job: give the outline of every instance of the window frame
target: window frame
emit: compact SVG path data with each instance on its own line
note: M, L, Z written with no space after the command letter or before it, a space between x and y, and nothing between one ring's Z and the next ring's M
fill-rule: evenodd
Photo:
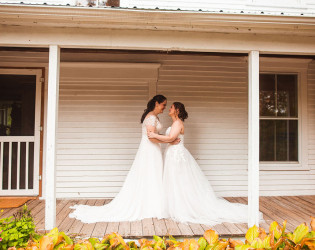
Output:
M274 74L278 75L283 74L287 75L289 74L293 74L297 75L297 90L298 117L298 161L260 161L260 170L272 171L283 170L309 170L310 168L308 164L308 133L307 110L307 72L308 64L309 60L291 59L287 59L281 58L277 59L273 58L261 58L261 65L259 74ZM285 65L289 62L289 63L293 63L291 67L281 66L282 64ZM299 63L298 67L293 67L294 62ZM301 62L305 61L305 67L301 67ZM259 114L259 120L262 118ZM277 66L274 65L276 62Z

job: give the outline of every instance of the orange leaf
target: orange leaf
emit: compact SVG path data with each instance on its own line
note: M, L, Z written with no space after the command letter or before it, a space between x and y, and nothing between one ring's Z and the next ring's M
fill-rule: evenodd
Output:
M312 232L313 231L315 231L315 217L311 216L311 220L310 224Z
M230 238L229 239L229 244L231 248L235 248L235 246L240 245L244 245L244 243L240 240L234 240Z
M204 237L207 241L210 244L208 245L212 245L217 242L219 237L217 233L215 233L217 232L211 229L210 229L206 231L205 230Z
M259 236L258 237L263 241L267 236L267 235L264 229L260 227L258 228L259 232Z
M39 244L39 249L52 250L54 248L53 239L51 237L47 236L44 236L40 239Z

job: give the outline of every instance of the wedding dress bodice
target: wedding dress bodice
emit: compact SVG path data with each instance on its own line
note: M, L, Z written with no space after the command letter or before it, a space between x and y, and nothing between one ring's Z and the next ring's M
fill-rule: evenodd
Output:
M142 126L142 136L146 136L147 138L147 131L146 126L151 126L155 127L155 132L157 133L161 131L162 127L162 125L159 120L155 115L149 115L151 116L147 116L144 120Z
M181 139L180 140L180 142L176 145L184 145L184 134L179 134L177 138ZM167 127L169 128L167 129L165 134L168 135L169 135L170 131L171 131L171 127Z

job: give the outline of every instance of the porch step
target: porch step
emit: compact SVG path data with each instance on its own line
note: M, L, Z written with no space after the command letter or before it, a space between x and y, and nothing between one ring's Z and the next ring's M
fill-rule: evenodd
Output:
M24 204L30 200L37 199L37 197L0 197L0 208L4 209L5 208L14 208L22 206Z

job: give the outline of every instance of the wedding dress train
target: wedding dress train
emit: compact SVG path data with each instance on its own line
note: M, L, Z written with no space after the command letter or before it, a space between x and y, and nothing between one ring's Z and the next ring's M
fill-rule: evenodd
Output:
M163 205L164 216L171 218L176 221L184 223L188 222L201 224L212 225L219 224L223 222L238 223L247 223L248 219L248 206L243 204L231 203L224 199L216 196L208 180L193 157L184 145L184 135L180 134L179 137L181 140L179 144L175 145L168 145L164 154L164 169L163 184L165 197ZM168 128L166 132L167 136L169 133L171 128ZM262 215L260 212L261 219L262 221Z
M138 150L131 168L119 193L108 205L100 206L76 205L70 208L76 209L69 215L69 217L78 219L85 223L104 222L132 221L139 220L146 218L162 218L162 210L163 191L162 187L163 167L163 162L160 144L154 143L148 139L146 126L150 125L155 127L157 132L160 131L162 126L156 116L152 115L145 119L142 125L142 138Z

